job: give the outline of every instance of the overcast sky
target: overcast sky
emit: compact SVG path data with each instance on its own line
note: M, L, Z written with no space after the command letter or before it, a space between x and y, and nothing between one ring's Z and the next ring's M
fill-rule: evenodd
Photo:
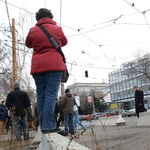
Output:
M134 59L138 49L142 49L148 53L150 50L150 25L148 25L147 22L150 24L150 11L147 11L144 16L141 12L145 11L150 9L150 0L127 0L132 5L134 2L134 7L130 6L123 0L62 0L61 26L62 26L64 32L68 39L68 46L63 47L63 51L67 59L67 62L77 64L72 66L72 72L67 85L73 84L76 79L76 82L102 82L103 80L108 83L108 73L115 70L123 63ZM7 2L12 4L16 6L27 10L33 13L29 13L33 18L30 24L27 25L27 31L25 31L25 35L27 35L29 28L35 25L36 21L34 15L34 13L38 11L39 8L45 7L52 10L54 17L54 19L59 25L60 21L60 0L7 0ZM19 13L23 14L28 13L24 11L14 7L8 4L9 14L11 18L19 19ZM6 11L5 3L1 0L0 1L0 5L1 23L9 24ZM88 70L89 74L89 78L84 78L85 70ZM68 64L69 73L71 70L71 66L72 65Z

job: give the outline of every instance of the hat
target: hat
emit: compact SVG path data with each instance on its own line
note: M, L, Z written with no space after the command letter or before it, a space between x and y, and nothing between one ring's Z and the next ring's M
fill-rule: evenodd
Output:
M66 88L65 93L69 93L70 91L71 90L67 89Z
M4 102L6 101L2 101L2 105Z
M14 84L14 88L20 88L20 86L19 82L16 81Z

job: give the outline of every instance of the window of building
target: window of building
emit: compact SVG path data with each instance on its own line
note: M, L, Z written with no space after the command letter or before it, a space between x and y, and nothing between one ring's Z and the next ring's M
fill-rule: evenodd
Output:
M126 81L126 85L128 89L130 86L129 85L129 81Z
M127 88L126 87L126 84L124 80L123 82L123 89Z
M133 81L134 86L137 85L137 82L135 78Z
M134 80L130 80L130 87L133 87L134 86L133 81Z
M120 91L120 98L123 98L124 96L124 91Z
M147 90L145 85L141 86L141 90L145 93L143 94L147 93Z

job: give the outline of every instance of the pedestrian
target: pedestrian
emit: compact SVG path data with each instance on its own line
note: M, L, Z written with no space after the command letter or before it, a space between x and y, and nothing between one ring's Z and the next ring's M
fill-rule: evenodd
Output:
M79 117L78 114L79 116L78 110L78 106L80 106L80 100L79 96L75 93L73 93L73 95L75 99L76 105L74 105L74 128L75 134L77 129L77 124L81 126L83 129L83 130L87 130L87 127L79 121Z
M5 134L6 120L8 116L8 112L6 106L6 102L4 101L3 100L0 106L0 135L5 135Z
M19 82L15 82L14 85L14 91L10 92L7 97L6 104L6 105L11 112L12 114L13 112L14 116L12 116L14 129L17 140L17 141L21 141L21 133L20 129L21 125L23 127L24 139L24 140L28 140L29 138L29 134L27 126L27 117L26 113L27 109L30 105L30 100L27 93L23 91L20 90L20 86Z
M56 25L58 24L53 20L53 15L50 10L49 10L45 8L41 8L36 14L36 18L37 22L35 27L31 28L26 39L26 46L29 48L33 48L33 52L31 68L31 74L34 78L37 89L37 107L38 113L40 117L40 125L42 133L46 134L47 133L58 132L58 131L55 119L54 114L55 104L55 100L58 95L59 86L60 84L63 73L66 69L63 59L59 52L56 50L47 37L39 27L37 27L38 25L42 25L55 39L60 46L61 47L66 45L67 43L67 39L64 34L61 27Z
M9 126L12 126L12 123L10 115L10 110L8 110L8 117L6 123L6 132L7 134L9 130Z
M147 111L144 106L144 96L143 91L138 89L138 86L135 86L133 87L135 91L135 101L136 113L139 119L139 113L142 112Z
M64 121L64 115L61 108L61 101L62 97L60 95L59 100L58 98L60 108L59 113L59 118L57 124L57 128L59 128L61 122Z
M75 134L74 130L74 126L73 119L74 115L73 113L74 111L75 99L72 95L71 93L70 95L70 90L68 89L65 90L65 94L62 98L61 103L61 108L64 115L64 121L65 129L64 136L68 136L68 122L70 122L70 126L71 126L70 128L71 132L69 132L73 135Z
M37 109L37 103L35 103L34 109L34 113L36 121L36 131L38 131L39 121L39 117Z
M33 129L33 130L37 130L36 129L33 123L32 116L32 111L31 107L28 107L27 110L27 126L29 127L30 124Z

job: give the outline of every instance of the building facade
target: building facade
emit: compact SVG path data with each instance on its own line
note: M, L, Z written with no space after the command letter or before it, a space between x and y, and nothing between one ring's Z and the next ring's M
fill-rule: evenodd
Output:
M90 94L92 90L93 90L96 97L103 97L110 92L109 84L107 83L76 83L67 87L70 91L72 93L78 93L76 94L80 95L84 93L88 95Z
M110 73L109 74L109 79L110 89L111 99L112 103L117 103L118 105L118 109L128 109L133 108L135 107L135 103L134 98L135 92L133 88L133 86L137 85L141 91L142 90L144 93L144 100L145 108L149 108L150 106L150 80L142 73L134 71L132 70L134 69L130 62L123 64L122 68ZM141 67L136 65L139 63L131 63L134 64L136 68L140 68ZM136 62L137 62L137 60L133 61Z

